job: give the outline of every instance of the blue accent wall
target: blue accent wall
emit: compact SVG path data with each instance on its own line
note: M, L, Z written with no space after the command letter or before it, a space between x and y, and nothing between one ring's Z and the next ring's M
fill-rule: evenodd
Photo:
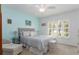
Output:
M13 32L18 30L19 27L22 28L20 27L24 28L28 27L32 27L36 29L36 31L39 31L40 27L39 18L35 16L24 13L20 12L19 10L15 10L11 8L10 8L4 4L3 6L2 4L2 38L5 39L11 39L13 36ZM32 25L30 26L25 25L25 20L30 20L32 23ZM8 16L11 20L12 18L12 24L8 25L7 22L7 20Z

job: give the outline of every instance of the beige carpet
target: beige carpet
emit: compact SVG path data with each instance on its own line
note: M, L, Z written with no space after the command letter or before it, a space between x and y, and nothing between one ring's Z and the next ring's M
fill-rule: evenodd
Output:
M49 53L48 51L47 55L78 55L79 54L78 47L70 46L61 44L57 44L52 48L53 45L52 44L50 48L49 49ZM30 49L25 49L27 48L23 49L23 52L19 55L32 55L32 53L28 50Z

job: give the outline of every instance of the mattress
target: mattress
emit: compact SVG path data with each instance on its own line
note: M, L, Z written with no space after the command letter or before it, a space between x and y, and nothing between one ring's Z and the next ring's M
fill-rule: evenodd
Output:
M8 55L16 55L20 53L21 51L22 53L22 44L3 44L2 49L3 47L3 54Z

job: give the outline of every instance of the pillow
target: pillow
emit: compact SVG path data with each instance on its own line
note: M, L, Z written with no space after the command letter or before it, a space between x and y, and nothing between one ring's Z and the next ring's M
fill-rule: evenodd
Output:
M30 32L28 31L24 31L23 34L24 38L25 37L31 36Z
M31 32L31 36L36 36L36 32Z

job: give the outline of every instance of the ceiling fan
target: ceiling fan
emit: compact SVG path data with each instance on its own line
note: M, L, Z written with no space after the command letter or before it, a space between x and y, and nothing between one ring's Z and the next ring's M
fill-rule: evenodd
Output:
M38 4L40 5L35 5L37 9L38 8L40 12L44 12L49 9L52 9L50 10L55 9L57 8L55 6L43 4Z

